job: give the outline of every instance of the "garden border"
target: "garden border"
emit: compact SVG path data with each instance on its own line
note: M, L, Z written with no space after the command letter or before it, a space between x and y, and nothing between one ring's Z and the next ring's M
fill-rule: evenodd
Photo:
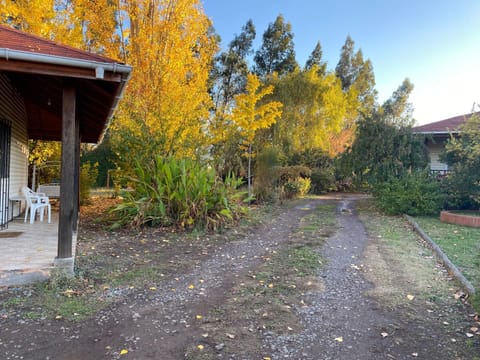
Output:
M439 260L448 270L462 285L471 297L475 294L475 289L471 283L467 280L461 272L450 260L447 256L441 249L423 230L416 222L413 218L408 215L404 214L404 216L407 220L413 227L414 230L427 242L434 252Z

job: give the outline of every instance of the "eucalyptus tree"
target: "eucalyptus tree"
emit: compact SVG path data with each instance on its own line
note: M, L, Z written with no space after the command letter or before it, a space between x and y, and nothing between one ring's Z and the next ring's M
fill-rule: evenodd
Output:
M305 64L305 70L310 70L314 65L317 66L317 70L319 75L323 76L326 72L327 63L322 60L323 51L322 50L320 42L317 42L317 43L314 49L307 60Z
M254 66L256 74L263 78L265 78L275 72L280 75L283 75L293 71L298 65L295 56L294 41L293 43L294 33L293 35L291 24L285 21L282 15L278 15L275 21L269 25L263 35L263 39L262 44L255 54L254 58L255 66Z
M255 27L251 19L245 24L240 34L235 36L226 49L214 58L214 65L210 76L212 97L214 102L214 107L209 127L212 143L210 150L211 155L214 161L214 165L220 175L226 175L231 172L240 174L242 166L242 160L238 142L239 138L238 129L229 125L231 121L230 115L235 105L235 96L244 92L246 87L247 76L249 72L248 58L253 52L252 44L256 34Z

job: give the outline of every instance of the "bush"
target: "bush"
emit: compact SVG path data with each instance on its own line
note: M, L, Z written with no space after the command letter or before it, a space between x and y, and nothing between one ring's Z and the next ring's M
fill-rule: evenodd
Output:
M198 226L213 229L238 218L240 214L245 209L235 201L242 195L235 190L242 182L233 177L228 177L223 181L217 177L215 171L211 168L202 167L199 163L189 159L180 160L172 158L165 159L157 157L148 164L143 166L137 161L135 168L135 177L130 178L134 187L133 191L124 191L123 196L123 202L112 210L119 218L117 225L129 224L135 226L148 225L177 226L183 228Z
M256 199L262 201L270 201L274 199L275 195L275 184L277 177L276 169L278 161L279 153L277 149L270 147L260 152L256 158L254 186L254 194Z
M385 182L376 186L374 190L374 196L379 207L388 214L392 215L401 214L407 214L413 216L438 214L441 209L444 202L444 197L441 190L439 181L431 176L426 172L415 172L411 174L407 174L399 178L390 178Z
M309 192L311 183L309 178L303 178L299 177L293 181L289 181L284 184L281 192L284 198L290 199L294 198L298 196L304 196Z
M84 205L88 203L90 198L90 191L93 186L96 182L98 174L98 164L94 164L93 166L89 163L85 163L81 166L80 173L80 180L79 184L80 194L80 205Z
M335 181L335 177L333 168L330 167L326 168L313 168L311 175L311 186L313 194L321 194L336 189Z

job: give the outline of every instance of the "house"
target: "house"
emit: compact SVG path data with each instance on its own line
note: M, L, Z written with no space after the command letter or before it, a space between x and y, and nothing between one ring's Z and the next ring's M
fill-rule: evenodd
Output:
M443 152L447 140L452 136L458 136L461 126L474 114L480 115L480 112L457 116L436 122L419 126L413 127L412 131L417 134L421 134L425 136L425 142L430 162L430 171L444 175L448 170L448 165L439 161L439 155Z
M21 193L21 188L27 185L28 163L28 139L37 139L55 141L62 141L59 220L56 265L73 270L72 238L77 226L79 207L79 158L81 142L95 143L101 140L105 129L117 106L131 73L131 67L115 60L66 46L4 26L0 25L0 226L6 228L9 222L20 210L15 213L11 209Z

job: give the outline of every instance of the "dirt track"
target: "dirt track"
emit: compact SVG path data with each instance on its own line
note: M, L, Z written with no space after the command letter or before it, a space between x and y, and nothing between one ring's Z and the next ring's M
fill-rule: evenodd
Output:
M208 256L196 257L187 271L157 283L155 289L132 290L125 293L121 301L80 324L48 320L26 321L9 317L0 320L0 344L5 354L2 359L210 359L407 359L473 359L480 348L480 335L468 339L465 334L471 324L470 309L457 302L432 302L406 298L415 280L378 238L369 235L355 210L356 197L340 197L336 199L308 199L291 208L285 208L274 219L237 240L209 249ZM266 261L288 244L303 218L312 213L319 204L336 203L339 229L319 250L326 261L310 289L297 295L298 302L288 302L288 321L283 332L275 332L283 318L278 313L262 310L256 318L246 314L251 310L238 298L243 293L239 290ZM395 303L379 293L380 288L391 293L404 294L405 299ZM438 281L453 286L446 275L432 264L432 272ZM275 327L261 326L268 321L276 321ZM385 274L395 277L395 281L380 278ZM380 272L386 263L390 272Z

